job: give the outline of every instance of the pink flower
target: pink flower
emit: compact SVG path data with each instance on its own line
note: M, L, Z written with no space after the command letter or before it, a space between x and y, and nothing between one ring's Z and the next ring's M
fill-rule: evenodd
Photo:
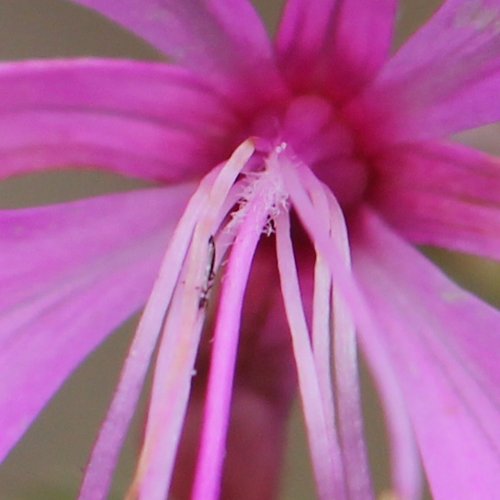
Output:
M149 500L164 498L169 488L181 498L215 499L221 491L226 498L269 498L275 494L287 414L298 381L319 498L364 499L373 497L362 429L355 348L358 342L376 380L385 407L393 457L393 482L398 499L418 498L420 485L420 455L435 499L492 499L500 489L500 313L451 282L411 245L430 244L494 259L500 259L500 162L448 139L455 133L500 119L500 6L497 0L449 0L394 56L388 57L397 0L288 0L275 41L271 41L247 0L74 0L105 15L144 38L172 60L172 64L96 60L9 63L0 66L0 171L2 178L71 164L88 165L157 183L163 186L47 207L0 211L0 380L0 452L5 457L50 398L81 361L129 315L146 304L117 389L86 470L81 492L82 499L105 499L119 452L154 352L155 374L142 450L130 495Z

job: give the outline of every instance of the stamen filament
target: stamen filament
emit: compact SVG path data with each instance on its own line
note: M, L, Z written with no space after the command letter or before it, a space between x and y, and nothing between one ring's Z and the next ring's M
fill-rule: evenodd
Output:
M333 348L331 352L334 363L336 408L339 425L339 434L349 495L350 500L365 500L373 497L373 488L365 443L358 371L356 341L354 324L337 287L333 287L331 293L331 299L333 314ZM345 265L350 268L350 259L348 239L346 226L342 211L337 201L327 187L322 185L310 172L304 169L304 186L308 188L315 211L328 223L330 238L334 235L339 248L342 253Z
M247 203L245 216L234 242L221 294L220 305L215 331L206 402L200 451L192 498L198 500L215 500L219 495L222 466L225 453L225 444L230 416L230 408L238 339L244 293L251 267L251 263L271 207L266 203L271 197L265 188L263 193L256 193L253 199Z
M170 310L163 332L159 350L149 411L145 439L136 476L129 495L151 500L163 500L167 494L171 480L176 453L189 397L194 363L199 343L205 310L198 308L200 290L204 283L206 266L207 246L210 236L216 232L216 222L220 223L227 214L222 212L232 187L237 177L253 153L254 147L250 141L246 141L236 149L231 157L220 170L210 190L207 202L203 207L194 232L188 257L185 263L184 279L178 284L178 292L182 290L178 305Z
M333 498L340 499L346 498L344 480L342 472L338 466L341 462L341 456L333 423L326 422L326 414L322 396L303 308L292 244L290 236L290 223L288 214L280 214L276 219L276 235L278 266L285 309L292 336L292 343L296 362L303 409L305 418L312 458L313 466L320 498L326 500Z
M93 449L86 471L79 495L80 500L94 500L107 498L118 456L137 404L162 325L163 318L168 307L183 264L196 222L206 201L214 175L209 175L202 182L192 197L174 233L161 265L159 273L150 296L144 310L126 360L111 404Z
M308 184L307 177L314 178L303 168L299 173L296 165L287 161L283 166L283 181L301 221L328 265L334 281L337 285L350 311L356 311L354 318L356 322L358 339L363 345L363 351L371 353L367 359L378 386L391 432L392 456L398 457L398 461L393 463L393 475L397 490L401 494L418 489L411 478L417 477L411 471L416 471L419 465L415 458L414 440L405 407L401 388L387 353L377 340L380 336L378 325L364 298L359 291L336 243L330 237L323 227L316 224L317 216L316 211L304 186ZM318 180L316 189L323 190Z

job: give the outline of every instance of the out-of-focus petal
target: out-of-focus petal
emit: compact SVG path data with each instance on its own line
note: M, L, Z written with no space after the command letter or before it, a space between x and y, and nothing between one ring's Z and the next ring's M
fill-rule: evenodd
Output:
M150 189L38 208L0 211L0 280L3 292L0 297L0 312L37 296L71 275L76 277L88 267L100 263L104 269L109 262L109 257L132 245L140 245L141 240L156 232L165 233L175 222L194 186L188 184L172 188Z
M0 212L1 228L1 270L2 298L0 310L0 375L2 382L0 389L0 458L4 458L39 412L76 366L117 326L142 305L150 291L165 244L191 190L189 185L177 189L151 190L104 197L91 200L32 210Z
M220 90L242 95L250 82L268 94L282 87L274 64L272 46L264 27L250 2L245 0L72 0L70 1L92 9L104 15L140 36L178 63L188 67L201 74L209 81L218 84Z
M387 57L391 42L397 2L392 0L288 0L281 23L277 39L277 46L282 65L285 71L291 73L299 86L306 86L312 82L335 87L343 94L352 94L373 77ZM305 63L309 71L303 71ZM350 85L344 84L347 79Z
M497 97L500 80L500 6L497 0L447 0L436 14L398 52L384 67L374 85L365 96L377 110L375 120L379 123L382 117L387 120L386 131L388 141L411 141L443 136L462 130L498 121L500 117L500 105Z
M353 251L354 270L382 326L380 340L388 351L400 379L432 490L436 499L455 499L487 498L500 489L500 372L497 355L500 348L500 312L455 285L421 255L396 235L371 213L365 211L354 234Z
M414 243L434 245L500 260L500 161L484 153L461 146L448 144L427 144L417 146L394 149L378 161L378 183L373 193L372 201L385 218L403 235Z
M83 59L84 60L12 63L0 65L0 130L0 179L12 175L46 168L73 165L97 166L135 177L162 180L198 175L227 156L226 147L232 146L228 131L237 129L236 121L226 102L197 77L185 70L158 63Z

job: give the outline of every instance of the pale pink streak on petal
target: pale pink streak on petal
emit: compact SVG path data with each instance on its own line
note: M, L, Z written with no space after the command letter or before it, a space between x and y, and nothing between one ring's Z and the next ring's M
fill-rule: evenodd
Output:
M304 189L304 179L313 178L310 174L299 174L294 164L283 161L283 179L292 202L307 232L329 266L332 277L345 301L357 327L358 337L379 387L389 426L393 461L393 475L396 491L402 498L417 499L420 484L418 455L415 450L413 434L409 423L401 389L394 369L389 361L387 353L377 339L381 334L381 329L350 271L345 264L337 242L332 241L321 219L318 218L315 208L311 203L309 195ZM318 189L322 189L318 182Z
M249 140L238 147L230 158L218 173L210 190L209 197L195 229L188 257L167 318L160 345L150 405L144 445L141 454L138 469L129 495L137 495L148 500L163 499L167 493L171 480L175 456L188 400L195 357L199 342L204 312L199 306L200 291L205 285L209 237L215 233L225 214L221 212L226 206L226 201L240 172L244 168L254 151L253 145Z
M0 92L4 98L0 104L0 178L48 168L61 168L73 165L100 167L131 176L152 180L164 180L184 178L202 173L225 157L228 148L233 145L227 131L237 129L236 122L224 100L211 90L199 78L184 70L163 64L121 61L93 60L78 60L70 62L56 61L11 63L0 66Z
M385 343L405 389L405 396L435 498L487 498L500 488L500 433L499 418L500 398L498 382L500 378L497 356L499 341L500 313L450 282L443 274L385 226L372 214L365 212L358 230L359 243L356 247L355 262L357 272L381 322L386 326L380 341Z
M271 209L269 202L273 202L274 186L271 182L271 186L265 184L244 207L245 216L234 242L229 259L227 271L224 278L215 328L205 409L199 456L192 496L193 499L206 500L219 498L227 432L229 422L232 391L241 317L244 295L254 253Z
M292 342L297 369L301 397L313 466L319 498L326 500L332 498L346 499L345 481L343 475L341 454L333 422L326 422L327 413L322 406L330 402L323 400L319 381L302 302L290 233L289 214L282 213L275 218L278 266L285 309L292 337Z
M392 0L287 0L276 42L280 60L285 72L291 72L290 76L300 84L312 80L321 85L332 88L344 98L353 93L372 79L388 55L391 44L397 2ZM300 73L300 69L304 63L309 64L309 71ZM344 85L347 78L350 86Z
M107 498L113 473L117 462L119 453L135 410L162 326L162 322L169 304L185 258L195 225L207 201L209 189L216 171L204 179L188 204L175 230L164 257L154 286L143 313L122 372L119 383L105 421L102 426L88 465L80 493L80 499L90 499Z
M263 98L265 89L271 94L275 90L281 91L281 81L274 66L272 46L264 27L250 2L244 0L71 0L75 3L92 9L106 16L145 39L179 64L186 66L204 76L206 80L216 84L221 91L241 95L246 93L249 82L261 89ZM260 76L263 71L266 75L265 81Z

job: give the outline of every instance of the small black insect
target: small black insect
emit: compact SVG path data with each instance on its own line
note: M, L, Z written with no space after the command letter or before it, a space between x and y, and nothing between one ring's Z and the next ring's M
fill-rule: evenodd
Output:
M205 282L200 294L199 299L198 305L199 309L206 307L208 300L208 296L210 291L214 284L215 274L214 270L215 264L216 250L214 237L211 235L208 241L208 259L205 277Z

